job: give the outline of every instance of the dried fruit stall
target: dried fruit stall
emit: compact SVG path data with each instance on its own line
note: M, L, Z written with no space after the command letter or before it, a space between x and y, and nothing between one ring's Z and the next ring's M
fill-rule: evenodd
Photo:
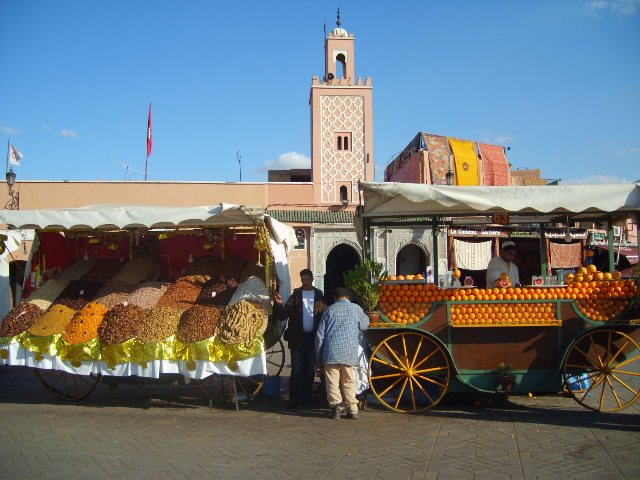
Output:
M289 288L287 250L295 238L290 228L257 211L238 206L221 204L215 207L168 208L135 206L86 208L73 210L5 211L0 213L0 221L11 228L34 229L38 232L28 264L23 286L24 298L6 316L0 325L0 364L34 367L38 377L49 390L63 398L80 399L90 394L102 376L116 378L134 377L158 378L165 374L181 375L196 380L209 399L224 394L225 378L231 378L249 397L259 390L269 367L281 368L284 361L277 322L270 321L271 301L277 288L286 295ZM280 357L266 354L275 344Z
M616 411L628 407L640 397L640 290L637 277L625 279L613 269L613 257L608 272L598 272L594 265L581 267L575 275L567 275L564 285L512 285L508 278L502 278L496 287L480 288L472 287L440 288L419 277L388 280L382 287L380 304L381 322L370 325L368 335L373 351L370 363L369 378L372 391L381 403L392 410L403 412L419 412L437 405L448 392L497 392L506 393L565 392L585 407L599 411ZM640 186L636 184L592 186L586 195L583 187L466 187L362 183L364 203L358 214L366 256L372 255L368 239L376 235L373 229L414 222L432 225L434 254L437 250L438 235L446 235L446 228L469 225L484 227L494 225L497 213L509 224L535 226L543 233L548 226L568 222L596 222L611 225L617 219L631 216L637 224L640 207ZM540 243L540 275L546 275L546 244L543 239ZM438 258L432 258L437 279Z

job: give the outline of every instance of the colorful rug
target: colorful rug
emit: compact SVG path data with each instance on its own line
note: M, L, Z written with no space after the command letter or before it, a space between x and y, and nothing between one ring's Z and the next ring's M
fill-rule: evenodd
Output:
M479 161L474 142L470 141L449 138L449 142L454 155L455 165L456 185L463 186L475 186L480 185L479 168Z
M481 155L483 171L483 184L490 186L510 186L510 169L508 161L505 154L504 148L500 146L477 143Z
M446 185L446 174L449 168L449 159L450 151L447 137L423 133L421 134L425 143L428 154L429 170L432 184L439 185Z
M550 260L550 264L551 268L571 268L580 267L582 260L581 256L582 248L581 243L577 243L569 244L563 243L549 242Z

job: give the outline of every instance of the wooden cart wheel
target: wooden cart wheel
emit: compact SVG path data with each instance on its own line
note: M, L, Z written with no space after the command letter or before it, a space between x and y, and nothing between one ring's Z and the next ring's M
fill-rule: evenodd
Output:
M267 374L269 376L278 376L282 372L285 362L285 348L282 339L278 339L278 341L266 352Z
M96 387L100 380L101 374L96 374L84 375L74 374L59 370L39 369L35 369L35 375L44 387L51 393L65 400L81 400L89 396Z
M245 377L229 375L213 374L203 379L196 381L203 395L213 402L218 403L228 400L233 400L233 387L232 382L235 381L236 393L238 400L251 400L261 391L264 385L264 375L257 375L249 377Z
M197 383L204 396L215 402L220 402L224 399L231 399L233 394L231 383L235 377L237 395L241 398L243 397L248 400L253 398L260 393L264 385L266 375L256 375L248 377L240 377L226 376L214 374L201 380L197 380ZM266 353L267 376L276 376L280 374L284 366L285 360L285 350L283 342L280 338Z
M564 380L566 389L577 402L589 409L602 412L613 412L621 410L634 403L640 396L640 347L636 341L625 333L609 329L604 329L584 334L572 344L565 358L564 369Z
M415 332L402 332L386 338L376 346L372 353L369 368L369 378L371 390L379 401L389 409L399 412L417 413L431 408L441 401L449 387L451 371L448 355L438 342L426 335Z

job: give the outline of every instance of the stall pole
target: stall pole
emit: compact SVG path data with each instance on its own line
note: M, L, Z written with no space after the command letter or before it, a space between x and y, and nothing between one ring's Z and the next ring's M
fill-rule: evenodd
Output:
M363 239L363 261L371 258L371 253L370 226L368 218L363 218L363 233L362 231Z
M546 237L545 228L546 223L540 223L540 236L539 240L540 256L540 273L543 277L547 277L548 267L548 257Z
M608 249L609 272L613 272L615 270L614 249L614 241L613 222L611 216L607 222L607 227Z
M437 221L437 217L434 217L432 220L433 256L433 262L434 282L437 286L438 282L439 269L438 266L439 261L438 254L438 238Z

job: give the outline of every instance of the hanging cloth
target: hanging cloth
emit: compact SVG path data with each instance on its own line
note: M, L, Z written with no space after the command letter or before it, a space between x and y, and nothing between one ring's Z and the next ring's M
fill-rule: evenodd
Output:
M456 185L465 186L475 186L480 185L479 168L479 161L474 142L449 138L449 142L455 158L455 165Z
M581 266L581 257L582 247L581 243L574 243L572 244L549 242L550 258L550 262L551 268L573 268Z
M472 242L455 239L453 241L455 256L455 263L458 268L469 270L482 270L486 269L488 263L492 257L491 247L492 241Z
M437 185L446 185L446 174L449 168L449 162L450 150L447 137L423 133L422 135L427 148L429 165L428 168L430 175L432 184Z
M510 186L510 167L503 148L501 146L478 143L478 147L482 158L483 174L483 184L490 186Z

